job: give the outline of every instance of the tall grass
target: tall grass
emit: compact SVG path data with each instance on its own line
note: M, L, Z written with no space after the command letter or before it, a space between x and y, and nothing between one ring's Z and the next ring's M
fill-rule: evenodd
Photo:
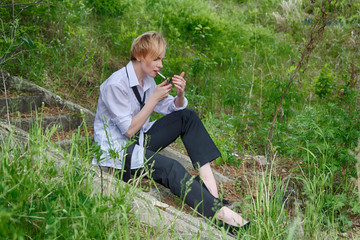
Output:
M108 196L103 196L99 193L94 194L93 177L94 173L88 159L82 159L78 147L73 144L71 153L65 156L54 148L50 148L51 140L44 133L40 127L36 127L29 133L29 143L17 143L18 147L14 147L11 134L1 141L1 161L0 171L1 181L0 238L5 239L54 239L58 238L67 239L87 239L91 238L104 239L138 239L147 238L149 234L158 232L153 228L142 224L131 212L131 200L137 192L134 188L128 188L117 185L116 190Z
M339 234L347 229L352 224L346 214L348 210L344 201L350 198L352 202L357 201L357 194L350 188L345 190L351 195L347 198L336 192L334 181L334 174L327 168L320 167L314 160L314 155L308 150L308 158L304 159L304 163L299 167L299 171L284 179L280 178L276 171L276 167L279 162L275 157L271 164L262 172L258 172L251 181L249 181L243 185L239 182L235 184L240 188L245 191L243 202L236 204L241 210L243 216L252 220L252 226L250 231L238 237L241 239L339 239Z

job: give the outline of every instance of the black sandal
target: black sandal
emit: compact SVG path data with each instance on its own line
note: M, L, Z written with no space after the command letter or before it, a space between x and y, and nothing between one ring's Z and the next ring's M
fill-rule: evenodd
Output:
M219 228L223 227L228 233L232 233L231 234L236 236L238 233L246 231L249 229L251 221L247 222L247 223L240 227L235 226L228 224L223 221L219 221L217 225Z

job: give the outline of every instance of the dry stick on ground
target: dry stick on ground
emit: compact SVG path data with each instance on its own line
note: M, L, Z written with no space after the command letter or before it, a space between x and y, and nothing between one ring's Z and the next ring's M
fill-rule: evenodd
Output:
M331 7L332 0L325 0L322 5L310 32L310 36L308 40L305 44L302 50L300 60L299 60L296 68L293 72L285 90L283 93L276 111L268 134L266 152L267 156L267 160L270 161L272 157L271 156L271 141L274 128L277 118L277 116L282 107L282 103L285 96L294 80L296 75L303 66L304 66L303 74L305 72L310 57L313 51L316 47L322 37L325 27L329 19L328 16L327 9ZM337 0L333 3L335 7Z

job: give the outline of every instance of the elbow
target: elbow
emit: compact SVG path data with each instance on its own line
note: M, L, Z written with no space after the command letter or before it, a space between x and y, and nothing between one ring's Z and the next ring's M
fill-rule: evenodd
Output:
M132 132L128 130L125 134L125 136L128 136L126 137L130 138L135 134L131 133Z
M136 133L134 130L134 128L130 127L129 128L125 133L125 136L129 137L127 138L132 138Z

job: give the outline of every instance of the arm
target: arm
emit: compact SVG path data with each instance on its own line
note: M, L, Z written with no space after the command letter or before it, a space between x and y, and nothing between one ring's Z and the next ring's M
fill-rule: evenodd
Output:
M174 102L176 107L179 108L181 108L183 105L184 107L185 101L184 93L180 98L179 95L177 97Z
M186 80L183 78L185 74L183 71L180 75L174 75L173 79L172 77L172 82L173 82L177 92L177 97L174 102L176 107L179 108L185 105L185 92Z
M169 94L171 90L172 85L171 84L167 84L167 81L164 81L156 87L156 88L151 96L139 113L134 116L131 121L129 128L125 134L127 137L131 137L141 129L141 128L154 110L154 109L158 103L160 101L166 98Z

